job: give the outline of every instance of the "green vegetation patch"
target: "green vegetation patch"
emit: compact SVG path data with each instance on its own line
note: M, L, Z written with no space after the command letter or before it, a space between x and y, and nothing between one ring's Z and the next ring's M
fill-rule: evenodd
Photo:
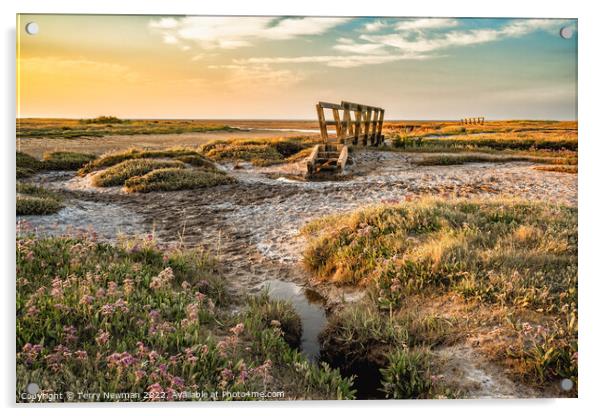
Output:
M406 151L431 151L476 150L486 149L500 151L504 150L541 151L578 151L578 140L575 132L565 133L546 133L539 131L524 133L498 133L483 135L452 134L444 132L436 132L437 137L431 137L427 135L417 136L410 136L396 135L392 140L392 147Z
M60 196L55 193L34 185L25 183L17 183L16 214L19 215L48 215L59 211L63 206Z
M388 311L401 309L408 297L430 294L439 296L447 293L503 311L513 326L510 330L516 343L501 340L495 356L513 360L526 380L534 384L567 377L577 382L577 209L565 206L512 200L470 201L423 200L401 205L374 206L348 214L331 216L311 222L302 231L310 240L304 255L304 263L318 278L338 284L364 285L374 294L374 301L378 308ZM531 314L531 322L524 322L514 314L520 311Z
M125 181L125 187L127 191L133 192L172 191L203 188L233 183L235 179L220 171L209 171L198 169L185 169L173 168L156 169L144 175L132 177Z
M205 158L194 150L183 148L174 148L162 150L146 150L134 148L128 150L104 154L97 159L89 163L77 172L81 177L96 170L112 166L127 160L160 158L165 159L174 159L197 166L203 166L207 168L215 167L213 163Z
M294 158L298 153L304 151L315 143L311 140L303 138L291 138L289 139L281 138L279 139L258 139L220 140L209 143L200 147L200 151L210 159L218 161L247 161L256 166L266 166L285 162L290 158Z
M93 185L100 187L119 186L125 184L128 179L137 176L146 174L156 169L169 168L180 171L186 166L183 162L177 161L145 159L133 159L126 160L108 168L96 174L92 178Z
M22 178L30 176L39 171L42 170L42 163L34 157L22 152L16 151L16 178Z
M440 165L444 166L455 165L460 165L468 163L498 163L521 162L543 163L555 165L573 165L577 163L576 158L557 158L547 157L525 156L499 156L489 155L467 154L461 155L438 155L426 156L415 162L416 165L423 166L435 166Z
M126 120L111 116L101 116L96 118L79 120L73 119L17 119L17 138L48 138L67 139L83 137L101 137L111 135L172 134L212 132L213 131L235 131L239 130L226 125L200 120Z
M48 170L75 170L79 169L96 158L96 156L92 154L72 152L51 152L45 154L42 161L43 169Z
M534 169L543 171L558 172L564 173L577 174L578 172L578 166L576 165L552 165L550 166L538 166L534 167Z
M288 345L280 328L266 325L254 307L243 307L240 313L231 313L230 298L217 297L225 283L216 268L216 261L204 251L160 250L152 237L112 245L98 242L84 236L76 238L67 236L41 239L29 235L17 239L16 350L17 401L27 401L21 394L32 379L44 386L46 392L80 391L134 394L129 396L102 397L101 400L132 401L232 400L341 399L353 398L352 382L327 366L312 364ZM217 396L187 397L184 392L219 391ZM284 391L284 396L261 397L246 392ZM275 319L285 320L276 313ZM73 400L63 395L61 400Z

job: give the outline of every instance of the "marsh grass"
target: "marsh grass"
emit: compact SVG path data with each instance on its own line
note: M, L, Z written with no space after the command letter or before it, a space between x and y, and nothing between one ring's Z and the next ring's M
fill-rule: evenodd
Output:
M95 159L95 155L83 153L69 152L50 152L45 154L42 160L38 160L32 156L22 152L16 152L16 174L17 178L25 178L42 171L57 170L76 170Z
M125 151L112 152L102 155L97 159L87 164L78 171L78 175L83 176L96 170L113 166L128 160L145 159L154 159L158 158L165 159L173 159L197 166L213 167L213 163L200 155L199 153L192 149L177 147L163 150L147 150L136 148L129 149Z
M531 383L541 383L564 377L576 380L577 324L577 209L564 206L511 200L476 201L472 200L444 201L440 200L425 200L401 205L374 206L348 214L331 216L311 222L302 231L310 240L304 256L305 265L319 278L338 284L363 285L375 293L374 302L382 311L397 311L404 308L404 299L414 295L455 293L468 301L481 302L495 308L505 308L508 318L516 311L531 311L540 330L531 332L522 344L501 340L496 358L513 360L523 377ZM543 353L539 345L544 335L547 352ZM514 331L513 340L522 336L520 331Z
M125 181L125 189L129 192L138 192L171 191L195 189L203 188L233 183L235 179L220 171L208 171L197 169L162 168L164 169L156 169L144 175L132 177Z
M102 116L97 118L80 120L72 119L17 119L17 138L34 138L38 137L49 138L62 138L99 137L114 135L133 135L166 134L198 133L220 131L237 131L238 129L216 122L209 122L201 120L125 120L110 116Z
M44 155L42 162L44 170L76 170L97 158L94 154L71 152L49 152Z
M46 215L58 212L63 206L61 197L57 194L44 188L30 184L24 183L17 183L16 214L19 215Z
M267 166L296 160L297 156L300 152L307 152L307 148L311 147L314 143L316 139L300 138L278 138L274 139L257 139L219 140L200 146L200 152L212 160L221 161L246 161L251 163L256 166Z
M448 155L437 155L425 156L414 163L419 166L439 166L460 165L470 163L498 163L521 162L544 163L554 165L576 165L577 161L576 158L570 157L562 158L529 156L527 155L522 156L518 155L480 155L476 154Z
M548 165L544 166L535 166L534 169L543 171L558 172L564 173L577 174L578 172L578 166L576 165L553 165L549 166Z
M390 398L410 398L457 397L460 393L442 383L434 383L431 379L431 366L435 372L438 364L430 355L431 348L437 346L452 330L449 322L432 315L419 316L405 311L387 314L380 311L371 301L345 307L330 318L327 326L320 336L321 348L321 359L341 370L343 375L356 375L359 393L372 398L383 396Z
M297 348L301 345L302 325L301 320L290 302L279 300L271 300L267 292L265 292L257 296L250 297L248 301L248 317L254 321L247 321L246 324L258 328L281 330L285 340L291 347Z
M280 399L308 398L323 399L354 398L351 382L327 366L310 364L303 356L288 345L281 329L265 325L265 315L252 305L238 313L230 313L232 299L222 297L224 280L216 269L216 262L205 254L161 249L151 235L134 241L125 240L115 245L95 241L93 236L38 238L31 235L24 235L17 239L17 365L17 401L27 401L21 395L33 378L48 392L81 391L114 393L129 392L139 396L106 398L100 400L254 400L262 398L245 396L247 391L284 391L286 395ZM186 398L184 391L227 391L235 396ZM284 321L291 318L278 316L280 310L290 317L291 309L269 308L275 318ZM270 301L264 298L261 303L266 306Z
M394 135L391 140L392 148L398 150L408 152L442 152L465 151L490 151L495 152L504 151L523 152L528 151L533 153L548 152L576 152L578 148L577 130L535 130L503 132L493 131L486 135L468 134L469 131L452 134L444 131L430 132L417 135Z
M92 182L94 186L102 187L119 186L124 185L128 179L138 176L146 174L156 169L169 168L176 170L184 170L185 164L180 161L145 159L133 159L126 160L108 168L92 176Z

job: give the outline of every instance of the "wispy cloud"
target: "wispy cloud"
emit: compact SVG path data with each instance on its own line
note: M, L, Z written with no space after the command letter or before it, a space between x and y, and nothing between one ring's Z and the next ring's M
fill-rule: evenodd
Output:
M395 23L379 20L365 24L362 28L362 32L357 39L346 37L338 38L332 48L338 52L347 53L343 55L328 55L285 57L260 57L235 60L236 64L292 64L317 63L333 67L348 68L366 65L373 65L405 60L419 60L439 57L451 48L482 44L513 37L521 37L540 30L555 32L562 23L557 20L543 19L527 19L515 20L499 27L476 29L459 29L460 21L455 19L437 18L406 19Z
M302 36L317 35L324 33L334 27L350 20L349 18L292 17L288 18L260 17L192 17L174 18L169 17L151 21L148 26L162 35L165 43L173 44L191 42L195 43L204 49L233 49L251 46L254 41L262 39L275 40L287 40Z
M381 20L378 20L364 24L364 30L367 32L377 32L388 27L389 26L385 21Z
M287 57L267 57L242 59L234 60L234 62L240 65L253 64L294 64L317 63L324 64L331 67L348 68L366 65L372 65L403 60L418 60L427 58L423 55L413 54L409 55L397 54L389 54L385 55L327 55L309 56Z
M473 45L491 42L511 37L520 37L541 30L556 30L561 26L557 20L541 19L529 19L513 21L499 28L488 29L454 30L442 33L431 33L431 29L457 26L458 22L450 19L419 19L412 21L404 21L397 24L395 32L380 35L362 34L359 39L372 44L390 47L406 53L423 53L436 51L454 47Z
M458 25L458 21L456 19L440 18L420 18L416 19L403 20L394 25L397 31L402 31L408 30L417 31L429 29L437 29L453 27Z

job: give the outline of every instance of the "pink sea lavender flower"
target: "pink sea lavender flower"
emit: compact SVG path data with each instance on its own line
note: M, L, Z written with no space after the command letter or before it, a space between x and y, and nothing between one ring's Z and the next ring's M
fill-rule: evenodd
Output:
M162 387L159 383L155 383L149 386L148 385L147 391L149 395L149 399L152 401L157 401L163 399L165 393Z
M73 326L64 326L63 329L63 341L68 344L77 342L78 337L76 328Z
M32 305L27 309L26 316L32 318L36 317L39 314L40 310L34 305Z
M116 296L118 293L119 292L117 283L113 281L109 281L108 283L108 287L107 294L110 296Z
M95 300L94 296L87 294L85 295L83 295L80 299L79 304L84 305L91 305L94 301Z
M235 327L231 328L230 329L230 333L231 331L234 335L239 336L244 330L244 324L242 323L238 323Z
M110 333L107 331L100 330L97 335L95 339L98 344L101 345L106 345L108 342L110 338Z
M134 280L127 278L128 279L124 279L123 284L124 288L124 292L126 295L130 295L134 290Z
M158 322L160 319L160 314L159 310L154 309L154 310L149 311L148 315L149 315L150 320L153 322Z
M82 350L78 350L74 352L74 355L76 359L82 361L87 359L88 357L88 355L86 351Z
M61 279L57 277L57 278L53 279L52 283L51 296L56 299L61 299L63 296L63 283Z

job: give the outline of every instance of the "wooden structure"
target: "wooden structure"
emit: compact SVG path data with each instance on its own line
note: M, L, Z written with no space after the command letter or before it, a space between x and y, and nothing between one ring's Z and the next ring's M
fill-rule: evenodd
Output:
M315 146L308 161L307 168L310 175L326 171L342 172L347 162L349 144L378 146L384 142L382 131L384 119L384 109L377 107L343 101L339 104L324 102L319 102L316 107L321 137L323 143ZM335 135L331 136L328 130L328 126L334 126ZM325 110L330 110L332 118L327 119Z
M485 118L486 117L473 117L471 118L465 118L461 119L462 124L466 125L477 124L484 124Z

